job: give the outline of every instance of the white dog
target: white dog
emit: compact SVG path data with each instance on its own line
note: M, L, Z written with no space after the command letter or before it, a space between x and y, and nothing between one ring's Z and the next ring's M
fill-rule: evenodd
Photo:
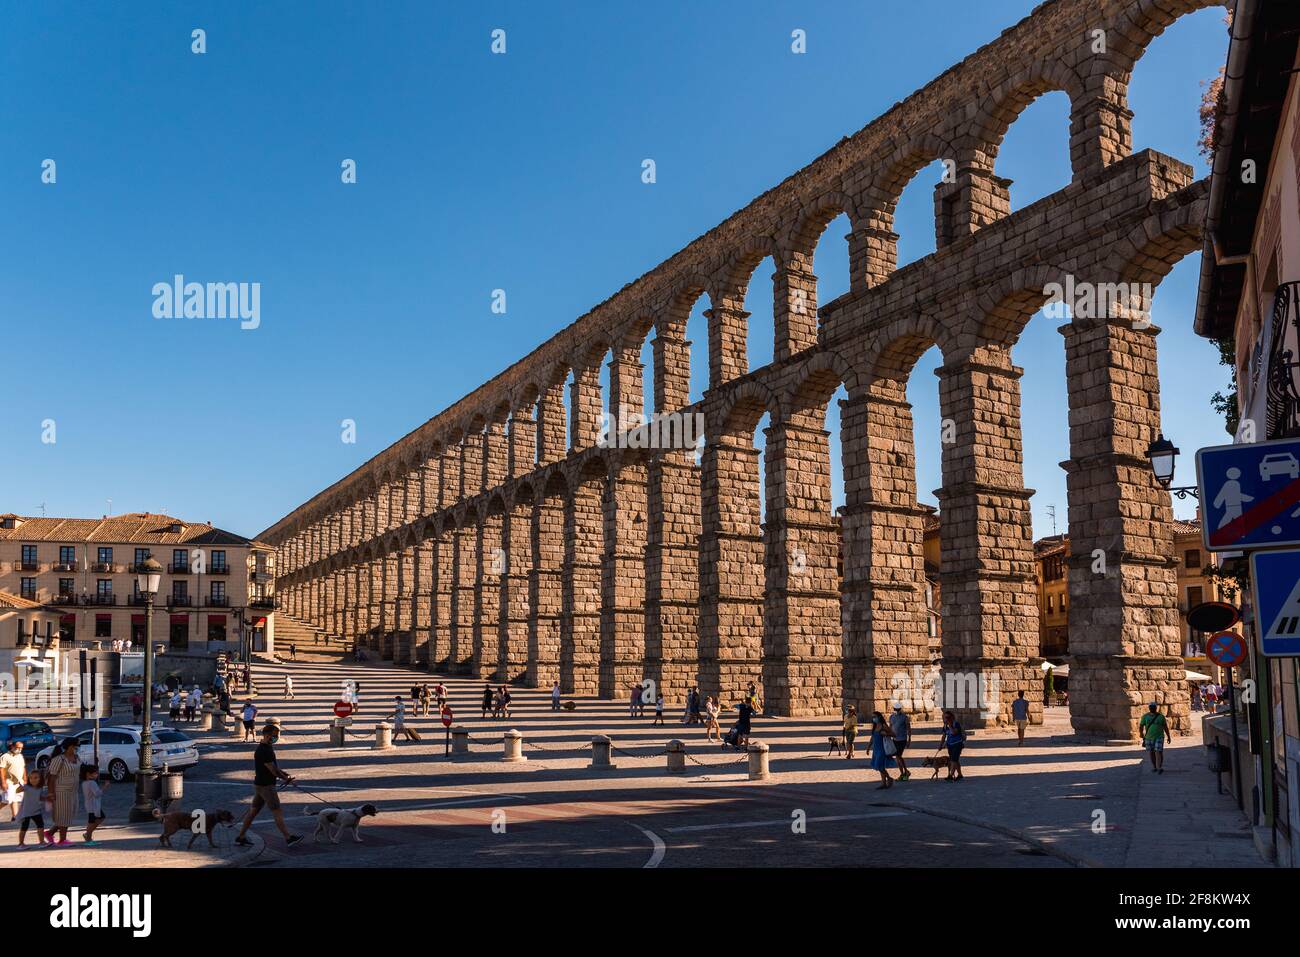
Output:
M377 816L377 808L372 804L365 804L349 809L344 809L335 807L321 808L307 808L304 813L317 816L317 826L312 838L315 843L323 833L330 837L331 841L336 844L344 830L351 830L355 842L362 843L357 830L364 817ZM333 827L333 834L329 832Z

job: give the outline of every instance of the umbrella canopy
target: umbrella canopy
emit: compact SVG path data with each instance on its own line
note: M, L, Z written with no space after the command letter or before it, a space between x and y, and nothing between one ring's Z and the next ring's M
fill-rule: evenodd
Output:
M1194 682L1206 682L1212 680L1211 676L1189 670L1185 670L1185 679Z
M1056 665L1049 662L1044 662L1042 666L1043 671L1052 671L1056 677L1065 677L1069 675L1069 668L1068 664L1064 664Z

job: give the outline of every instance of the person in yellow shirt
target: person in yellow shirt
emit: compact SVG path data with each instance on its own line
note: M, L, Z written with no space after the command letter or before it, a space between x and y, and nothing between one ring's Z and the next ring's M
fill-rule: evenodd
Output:
M855 706L849 706L843 722L843 735L846 747L846 759L852 759L854 756L854 746L857 730L857 724L858 720Z

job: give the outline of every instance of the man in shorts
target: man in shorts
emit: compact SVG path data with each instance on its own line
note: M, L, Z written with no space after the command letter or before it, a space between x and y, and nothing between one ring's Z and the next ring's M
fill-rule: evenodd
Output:
M252 806L244 818L240 832L235 841L238 845L249 846L253 843L245 836L253 821L264 807L269 808L277 827L284 838L287 846L292 846L302 840L302 836L290 833L285 824L276 786L277 780L283 780L288 783L294 782L294 778L278 767L274 747L279 735L279 728L269 722L262 730L261 740L255 752L254 761L254 798Z
M258 709L253 704L251 700L247 700L241 713L241 718L244 730L243 740L247 741L253 739L255 735L255 720Z
M1172 740L1167 721L1164 715L1160 713L1156 702L1150 702L1148 713L1142 716L1140 729L1143 745L1150 753L1153 773L1163 774L1163 753L1165 742Z
M1026 699L1024 690L1020 690L1017 697L1012 704L1012 715L1015 723L1018 739L1018 745L1023 745L1029 717L1029 703Z

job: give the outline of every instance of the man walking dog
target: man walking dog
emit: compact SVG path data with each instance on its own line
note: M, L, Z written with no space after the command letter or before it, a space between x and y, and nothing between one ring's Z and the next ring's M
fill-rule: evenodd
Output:
M279 768L273 746L279 738L279 728L269 723L262 728L261 742L255 751L254 760L254 798L252 806L244 818L240 832L235 841L238 845L249 846L253 843L247 839L246 834L253 821L265 806L269 808L277 827L284 838L287 846L291 847L302 840L302 836L290 833L285 824L276 785L278 779L291 784L295 779L286 772Z

